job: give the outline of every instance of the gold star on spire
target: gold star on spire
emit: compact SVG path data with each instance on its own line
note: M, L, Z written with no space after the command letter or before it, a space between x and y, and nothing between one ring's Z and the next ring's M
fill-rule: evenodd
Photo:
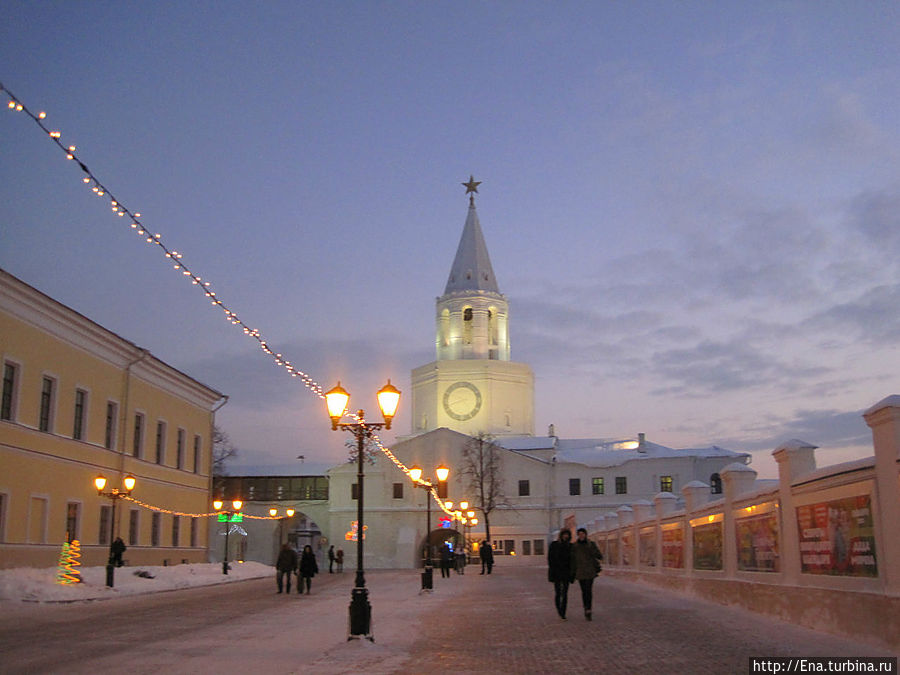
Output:
M474 181L474 177L470 174L469 182L465 182L461 183L466 189L466 195L469 195L471 193L478 193L478 187L483 181Z

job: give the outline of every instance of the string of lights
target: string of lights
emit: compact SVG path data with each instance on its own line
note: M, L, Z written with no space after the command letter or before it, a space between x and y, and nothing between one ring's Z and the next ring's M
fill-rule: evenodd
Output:
M24 113L64 152L67 160L75 162L84 174L82 180L97 196L108 199L112 213L126 220L132 230L149 245L158 247L175 270L200 289L213 306L221 310L229 323L242 329L243 333L256 341L259 347L293 378L298 378L307 389L324 401L324 389L311 376L296 367L280 353L271 349L259 330L245 323L238 314L217 297L210 281L206 281L185 262L182 253L168 246L160 233L153 233L142 223L140 212L133 211L119 201L106 185L101 181L77 155L77 145L64 145L61 132L50 128L45 122L47 115L44 111L34 113L0 81L0 94L10 97L7 106L10 111ZM386 456L411 480L410 471L381 441L378 437L374 436L373 441L382 453ZM452 512L445 507L433 486L430 491L435 502L446 514L453 516ZM143 506L168 513L196 517L214 515L210 514L188 514L178 513L138 503ZM359 421L355 413L349 415ZM254 517L252 518L269 519L269 517Z
M218 511L203 513L192 513L176 511L153 505L140 501L129 495L121 497L139 506L152 511L178 516L192 517L196 518L209 517L217 517L224 512ZM242 518L258 520L281 520L280 516L263 516L251 515L241 511Z

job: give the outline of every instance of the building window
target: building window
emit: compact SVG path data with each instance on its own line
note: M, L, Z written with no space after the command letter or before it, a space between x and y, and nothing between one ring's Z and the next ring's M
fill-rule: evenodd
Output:
M118 405L114 402L108 401L107 405L104 443L104 447L111 450L114 449L116 440L118 413Z
M157 512L152 513L151 526L151 546L156 547L160 545L161 516L161 514Z
M6 362L4 366L2 392L2 402L0 402L0 419L10 421L14 420L15 416L14 404L15 398L15 392L17 381L17 368L14 364Z
M524 480L518 480L518 496L530 496L530 481L526 479Z
M174 514L172 521L172 547L178 547L180 543L180 517Z
M522 555L531 556L531 540L523 540L522 545Z
M139 544L139 509L131 509L129 513L129 545L136 546Z
M465 308L463 314L463 319L464 323L463 328L463 340L464 344L472 344L472 334L473 312L472 308Z
M627 494L627 477L622 477L620 476L615 478L616 494Z
M351 500L357 500L358 498L358 483L353 483L351 486Z
M509 555L515 555L515 540L504 540L504 554Z
M79 538L79 515L80 505L76 502L67 502L66 519L66 540L69 544L74 540Z
M39 430L43 432L49 432L51 429L53 400L54 396L55 382L52 378L44 377L42 383L40 406L39 426Z
M710 485L712 494L722 494L722 479L718 473L713 473L710 478Z
M673 492L673 480L672 476L665 475L660 477L660 492Z
M403 482L399 483L393 483L393 499L403 499Z
M163 464L165 457L165 445L166 423L158 420L156 433L155 454L155 462L158 464Z
M143 454L142 450L143 446L144 426L144 415L140 413L136 413L134 423L133 448L133 456L137 458L142 458Z
M190 546L195 549L198 545L198 525L199 519L196 517L192 517L190 523Z
M544 555L544 540L540 539L534 539L533 542L533 547L534 555L540 556Z
M195 435L193 445L193 473L199 474L201 462L201 455L202 439L200 435Z
M111 541L110 537L112 524L112 507L108 505L101 505L100 510L99 528L98 539L98 544L103 545L109 545Z
M605 493L604 478L602 477L592 477L592 495L602 495Z
M178 469L184 469L185 441L185 433L184 429L178 429L177 434L177 457L176 464Z
M581 483L580 478L569 478L569 495L576 496L581 494Z
M76 440L83 440L87 397L87 392L80 389L76 389L75 394L75 401L73 431L72 438Z

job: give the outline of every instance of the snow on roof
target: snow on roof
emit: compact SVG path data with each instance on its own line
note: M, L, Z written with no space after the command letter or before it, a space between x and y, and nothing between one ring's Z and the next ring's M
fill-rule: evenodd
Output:
M675 449L645 440L641 443L634 439L605 439L601 438L575 439L564 439L553 437L540 437L514 436L497 438L494 442L504 448L514 451L524 451L555 448L557 461L577 463L595 467L609 467L621 465L628 461L648 459L666 459L686 457L711 458L731 458L740 463L745 463L750 454L734 452L717 446L701 448Z

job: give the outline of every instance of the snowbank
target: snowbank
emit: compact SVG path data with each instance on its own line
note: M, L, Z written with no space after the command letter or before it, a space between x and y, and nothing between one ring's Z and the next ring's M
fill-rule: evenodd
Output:
M0 601L53 602L67 602L102 599L233 582L274 575L274 568L255 562L234 562L228 575L222 575L222 563L187 564L172 566L121 567L115 570L114 588L106 587L106 567L78 567L83 583L64 585L56 583L57 568L24 568L0 569Z

